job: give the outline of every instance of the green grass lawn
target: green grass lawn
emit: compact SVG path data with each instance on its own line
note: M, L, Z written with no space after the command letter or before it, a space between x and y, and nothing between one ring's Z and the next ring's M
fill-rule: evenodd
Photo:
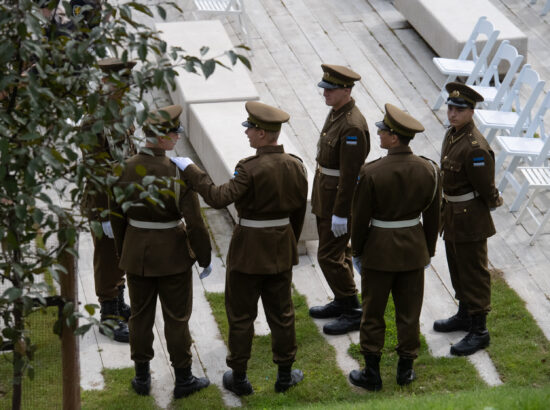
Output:
M270 336L255 336L248 374L255 391L254 395L242 398L243 407L263 409L278 408L349 409L550 409L550 344L525 307L523 301L504 282L497 271L493 273L492 311L488 318L488 326L491 333L491 345L486 349L499 373L504 385L491 388L484 383L475 369L466 358L435 358L430 355L424 338L415 367L418 378L410 386L400 387L394 382L397 358L394 348L397 342L393 306L391 297L386 310L386 340L381 363L381 371L384 384L382 391L374 393L351 387L336 364L335 351L325 340L309 316L305 298L295 291L293 296L296 312L296 325L298 348L296 367L301 368L305 375L304 381L284 394L276 394L273 387L278 369L272 360ZM43 314L39 312L29 317L29 328L38 347L35 359L36 379L24 381L24 409L61 409L59 339L50 332L57 312L54 307ZM131 388L130 381L133 376L133 368L104 371L105 389L100 391L82 391L82 409L158 409L153 398L137 396ZM211 386L197 394L172 402L170 409L219 409L224 407L218 386ZM0 408L11 408L11 354L0 355ZM227 325L223 294L209 293L208 298L223 337L227 341ZM350 345L349 354L363 364L358 345Z

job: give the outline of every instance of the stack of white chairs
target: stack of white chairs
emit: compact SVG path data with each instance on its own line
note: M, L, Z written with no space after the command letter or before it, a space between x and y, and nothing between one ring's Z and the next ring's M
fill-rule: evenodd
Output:
M545 16L550 10L550 0L547 0L545 6L544 6L542 11L541 12L541 16ZM534 4L538 1L536 0L531 0L530 3L530 4Z
M490 144L498 131L502 131L508 135L517 136L525 132L531 123L533 108L544 86L544 81L540 80L538 73L532 69L530 65L525 64L499 110L493 109L489 110L479 109L475 110L474 116L478 123L478 128L482 133L489 129L489 131L486 137L488 143ZM529 95L524 104L522 100L523 95ZM524 89L530 87L530 92Z
M483 74L479 85L475 85L477 80L481 74L480 67L477 66L465 83L484 97L483 107L490 109L498 109L500 104L504 101L510 89L511 84L520 67L524 57L520 55L515 47L509 44L508 40L501 41L501 43L489 65ZM499 68L502 64L508 64L508 69L501 83Z
M193 12L198 15L213 15L236 16L238 17L241 30L245 38L245 45L250 48L250 53L252 56L252 49L249 28L247 24L247 17L244 6L244 0L193 0L196 10Z
M517 211L525 199L530 186L528 179L520 183L516 177L515 172L521 161L526 165L533 167L540 167L547 164L550 152L550 133L547 134L544 123L544 118L547 112L550 112L550 93L546 95L533 118L531 123L524 135L502 136L497 136L496 141L501 149L496 161L495 169L498 170L502 167L506 159L510 159L510 162L504 172L498 184L499 191L503 192L509 183L516 190L517 194L515 199L510 208L510 211Z
M436 112L447 98L447 93L445 89L445 85L450 82L455 81L457 77L467 77L472 79L472 84L482 77L487 68L488 58L500 32L494 29L493 24L489 22L484 15L478 21L464 47L457 59L434 57L433 61L435 65L441 73L448 76L432 109ZM480 38L483 35L488 38L478 54L477 42ZM474 71L476 78L472 78Z

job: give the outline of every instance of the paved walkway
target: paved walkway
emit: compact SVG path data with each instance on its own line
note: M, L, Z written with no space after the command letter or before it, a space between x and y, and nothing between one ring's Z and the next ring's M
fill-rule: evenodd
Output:
M424 124L426 131L410 144L416 153L438 160L444 131L445 111L434 113L430 109L444 80L432 65L433 52L387 0L247 0L246 5L251 22L253 79L263 101L281 107L292 114L286 132L294 141L305 161L313 169L318 135L328 110L316 85L321 75L320 64L324 62L349 65L360 73L364 80L352 91L359 107L365 115L372 132L372 148L368 161L384 155L374 131L374 122L382 118L384 103L389 102L407 110ZM505 192L505 205L492 214L499 233L489 240L489 258L492 267L502 270L505 280L520 296L548 339L550 331L550 235L544 233L533 247L527 243L534 226L530 221L515 226L515 216L507 210L512 198L511 189ZM225 368L226 349L204 296L204 291L223 292L224 274L223 262L232 229L232 222L227 212L206 208L206 216L223 257L216 257L212 275L201 282L197 277L194 283L194 311L190 325L196 344L194 348L194 370L198 375L206 374L222 391L221 376ZM456 307L444 254L444 246L440 241L438 251L426 273L425 299L421 319L421 329L434 356L448 356L450 344L460 339L464 333L437 334L430 329L435 318L452 314ZM550 81L550 69L547 65L550 49L550 17L541 18L538 14L542 1L531 7L526 0L492 0L529 38L529 62L545 80ZM102 367L131 367L128 345L113 342L94 331L87 334L81 344L82 387L86 389L103 388ZM295 270L294 283L298 291L306 295L309 306L328 301L332 295L315 261L317 242L308 242L307 255L303 255ZM158 314L155 339L156 356L153 362L153 392L160 407L165 407L173 384L173 376L166 353L162 328L162 317ZM81 242L80 281L82 302L96 303L91 268L91 240L85 236ZM358 332L349 335L325 338L336 348L338 363L344 373L360 366L347 353L348 344L358 341ZM481 352L469 358L488 385L497 385L501 382L488 354ZM235 45L241 43L237 22L222 20ZM184 140L176 149L178 155L195 155ZM227 406L237 406L241 403L234 395L223 393ZM260 317L256 327L259 333L266 332L265 320ZM169 20L180 20L181 16L172 15ZM186 13L184 18L193 19L192 14ZM539 209L546 209L547 204L541 203ZM324 322L320 320L316 324L321 328Z

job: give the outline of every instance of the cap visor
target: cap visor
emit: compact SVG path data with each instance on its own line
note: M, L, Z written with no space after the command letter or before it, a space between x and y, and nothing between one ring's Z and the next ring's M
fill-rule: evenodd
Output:
M242 126L248 128L254 128L255 126L255 125L247 121L243 121L245 122L242 122Z
M340 86L332 83L327 82L323 80L318 83L318 87L326 89L331 89L344 88Z
M390 128L382 121L380 121L375 123L376 127L377 127L381 130L388 130L389 132Z
M471 105L463 101L458 101L454 99L448 99L446 103L448 105L455 106L461 108L473 108Z

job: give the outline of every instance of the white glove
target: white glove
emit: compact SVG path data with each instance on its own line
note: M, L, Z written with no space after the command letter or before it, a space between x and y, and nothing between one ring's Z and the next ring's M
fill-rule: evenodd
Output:
M344 235L348 232L347 223L348 219L346 218L339 217L335 215L332 215L332 224L331 229L335 237L338 237Z
M199 274L199 278L202 279L203 279L209 276L212 270L212 264L209 265L203 269L201 273Z
M353 256L352 258L352 262L354 267L360 275L361 273L361 257L359 256Z
M114 239L114 236L112 228L110 221L104 221L106 222L101 222L103 231L105 235L109 238Z
M170 160L174 163L175 163L178 168L183 172L190 164L194 164L194 163L190 158L186 157L171 157Z

